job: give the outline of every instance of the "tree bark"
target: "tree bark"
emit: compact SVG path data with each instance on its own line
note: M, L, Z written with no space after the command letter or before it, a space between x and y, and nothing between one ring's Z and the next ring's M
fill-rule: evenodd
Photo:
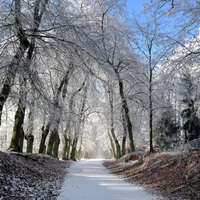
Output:
M6 77L4 78L3 85L2 89L0 93L0 126L1 124L1 119L2 115L3 107L11 91L11 88L16 75L17 69L24 55L26 50L29 46L29 42L26 36L22 27L21 14L21 1L19 0L15 0L14 2L15 8L14 6L15 23L15 27L17 32L17 36L18 36L20 42L15 55L12 60L10 64L7 66L8 70Z
M20 81L20 85L19 98L17 111L16 111L14 124L10 146L8 149L12 151L22 152L23 148L24 136L23 124L24 120L26 107L25 104L27 94L26 93L26 80L24 77L22 80L22 78L18 81Z
M130 151L133 152L135 151L135 147L133 137L132 125L129 114L129 109L126 99L124 95L124 89L123 82L120 77L119 73L117 69L115 69L115 72L118 79L119 91L122 103L122 106L123 108L126 121L127 127L129 138L129 143Z
M25 136L24 132L23 127L21 127L20 132L19 145L19 151L22 152L23 152L24 138L24 134ZM22 125L23 125L23 124L22 123Z
M33 148L34 136L32 134L28 135L26 133L25 138L27 142L26 153L33 153Z
M45 152L49 155L52 155L53 157L58 158L58 152L60 141L59 135L58 131L60 122L60 118L59 116L56 120L55 125L53 126L55 126L51 132L50 135L47 148L47 152ZM43 140L47 140L46 139L46 137L43 137ZM60 108L55 108L55 110L59 109ZM46 136L49 134L47 133L45 136ZM46 141L42 141L44 142Z
M64 143L62 155L62 160L68 160L69 159L69 155L70 143L70 138L68 138L65 134L64 137Z
M22 27L21 16L21 4L20 0L15 0L15 6L16 14L15 19L16 23L16 27L18 31L18 35L20 42L20 50L18 53L17 58L17 62L18 66L24 54L26 49L29 47L28 52L26 58L26 67L29 68L31 64L31 61L35 45L35 37L31 37L31 44L27 39L27 37L26 37ZM24 135L24 131L22 126L23 124L25 113L25 101L26 95L24 91L20 91L20 93L21 93L20 98L18 105L18 109L15 116L15 122L13 130L13 135L9 149L10 149L18 151L22 151L23 145ZM43 15L46 5L47 4L43 3L41 12L39 14L40 1L36 1L34 9L34 26L33 24L34 29L34 33L36 32L39 27L41 19ZM23 78L23 83L21 87L25 84L26 80L27 79ZM10 91L12 86L8 87L7 85L7 90ZM15 72L13 76L13 80L15 78L16 74L16 69ZM2 111L0 109L0 115ZM19 89L21 90L22 89L23 90L24 88ZM15 145L18 143L18 146ZM47 0L46 3L48 2Z
M59 110L59 100L61 92L64 91L63 92L62 97L65 98L66 94L66 88L66 87L68 83L70 74L72 71L74 67L73 64L70 64L69 68L66 72L64 77L62 79L58 88L57 87L57 91L54 102L55 108L56 113L58 108ZM49 121L47 125L45 131L43 126L42 128L42 135L40 144L39 153L45 153L46 151L46 149L45 142L50 130L50 128L52 125L53 124ZM47 149L48 154L52 154L53 145L52 148L50 147ZM59 120L61 119L56 119L58 124L56 125L59 126ZM59 141L56 145L55 143L55 147L56 149L58 144L59 146ZM48 144L51 146L51 142Z
M76 160L76 151L78 140L77 136L76 138L74 138L72 145L71 158L71 160Z
M126 154L126 145L127 133L127 129L126 120L124 115L124 111L122 107L122 121L123 127L124 133L123 131L122 145L122 156Z
M66 153L66 159L69 160L70 158L70 148L71 142L71 138L69 136L68 141L68 143Z
M151 47L149 50L150 57L149 55L149 71L150 69L149 74L149 138L150 136L149 142L150 148L150 152L154 152L153 141L153 107L152 92L152 86L153 70L151 64Z
M39 152L37 153L45 154L46 150L46 147L45 142L48 134L50 130L51 124L51 122L47 122L49 123L47 124L45 130L43 125L42 129L41 127L42 133L42 135L39 148Z
M18 108L15 115L15 120L12 134L11 143L8 149L8 150L12 151L21 152L22 150L22 146L21 148L22 142L22 141L24 138L22 132L22 127L24 119L25 113L25 108L22 104L21 99L20 99L18 104Z
M113 98L112 91L107 92L109 93L109 97L110 111L110 128L111 136L114 141L114 142L116 149L116 154L115 152L116 158L120 158L121 156L121 148L117 138L115 134L114 127L114 113L113 102Z
M32 101L30 105L30 110L28 116L28 124L27 131L25 135L25 138L27 142L27 146L26 151L28 153L32 153L33 149L34 136L31 134L33 134L34 122L34 109L35 105L34 100L33 98Z
M55 127L51 132L48 144L47 150L47 154L52 156L56 158L58 158L58 150L60 142L58 131L57 127L56 129Z
M71 155L70 154L70 159L75 160L76 158L76 149L78 141L79 134L79 130L77 131L76 131L72 146ZM85 84L85 82L83 82L80 88L73 93L70 99L69 104L69 111L70 115L74 112L73 111L73 105L75 96L84 88ZM80 112L78 120L78 126L81 126L83 112L85 105L86 98L86 94L87 90L85 86L85 95L82 97L84 98L82 103ZM67 131L69 134L68 138L69 136L70 138L71 122L71 116L70 116L69 117L69 121L66 126L65 133L65 137L67 137ZM68 150L69 152L70 148L68 148ZM66 153L68 154L70 152Z
M47 150L46 154L47 152L47 154L52 156L53 144L56 138L56 133L53 131L55 130L51 131L51 133L49 139Z
M114 159L115 158L116 158L115 148L113 140L108 130L108 136L110 141L111 147L111 151Z
M58 154L59 150L60 140L57 128L55 131L55 140L53 144L52 153L52 154L54 158L58 158L60 156Z

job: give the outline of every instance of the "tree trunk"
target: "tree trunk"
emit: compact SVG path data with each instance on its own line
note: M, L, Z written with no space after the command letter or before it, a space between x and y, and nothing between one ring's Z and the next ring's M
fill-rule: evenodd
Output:
M151 57L150 55L149 62L150 70L149 74L150 72L149 81L149 134L150 138L149 142L150 148L150 152L154 152L153 141L153 107L152 92L152 79L153 73L152 69L153 70L151 66Z
M8 66L8 71L6 77L4 78L3 85L2 89L0 93L0 126L1 124L1 120L3 107L10 93L12 85L16 75L17 69L25 53L25 52L29 45L29 41L28 41L26 36L22 27L21 16L21 1L19 0L15 0L14 3L15 26L19 40L20 41L19 46L16 51L16 53L11 62Z
M117 139L114 132L114 128L112 126L111 131L111 135L114 141L116 148L116 158L120 158L121 156L121 148Z
M121 96L122 106L124 111L124 115L126 120L127 127L129 138L129 143L130 151L133 152L135 151L135 147L133 137L132 125L129 114L129 109L126 99L124 95L124 89L123 82L120 77L119 73L117 69L115 69L115 72L118 79L119 88L120 98Z
M26 153L32 153L33 152L33 148L34 136L32 134L28 135L26 133L25 138L27 142L27 143Z
M83 89L84 89L84 93L83 97L80 111L79 116L77 121L78 130L76 130L76 131L73 142L72 147L70 159L75 160L76 158L76 150L79 137L80 133L80 129L81 125L83 122L83 120L82 119L85 106L86 96L87 91L87 87L83 87L85 86L85 81L84 81L79 89L74 92L71 97L69 103L69 113L73 114L73 105L75 96ZM70 121L70 115L69 117L69 121L66 127L66 131L68 131L70 136L70 131L71 127L70 123L71 119Z
M70 159L72 160L76 160L76 149L78 141L78 140L77 136L76 138L74 138L72 146L71 157Z
M2 115L3 107L10 93L13 79L10 77L6 77L4 80L3 86L1 91L0 94L0 126L1 124L1 119Z
M11 63L8 67L8 73L6 77L4 78L3 85L2 89L0 93L0 126L1 124L1 119L2 115L3 107L11 91L11 88L16 75L16 70L17 72L16 66L18 66L27 48L28 47L23 45L25 44L21 44L17 51L17 52Z
M68 141L68 143L66 153L66 159L69 160L70 158L70 150L71 140L69 136Z
M70 133L70 120L67 124L66 128L64 132L64 140L63 153L62 158L63 160L67 160L69 159L70 149L70 135L69 137Z
M122 141L122 156L126 154L126 141L127 137L125 136L123 136Z
M54 102L55 107L54 110L55 111L54 114L56 116L55 121L55 126L50 136L48 145L47 150L47 154L50 155L54 156L54 157L58 158L58 152L60 141L58 132L60 121L60 114L61 112L59 104L59 97L60 99L61 92L63 92L62 95L63 99L65 98L66 94L66 87L68 83L70 74L73 70L74 67L73 64L71 64L65 74L60 83L58 88L57 88L55 97ZM57 112L57 116L56 114Z
M58 131L57 127L56 129L55 127L51 132L48 144L47 150L47 154L52 156L56 158L58 158L58 150L60 142Z
M34 111L35 103L33 98L30 105L30 110L28 116L28 125L26 135L25 133L25 138L27 142L27 146L26 151L28 153L32 153L33 149L34 136L31 134L33 134L34 122Z
M24 136L25 135L24 132L23 127L21 127L20 132L19 145L19 151L22 152L23 152Z
M125 110L127 123L128 128L129 138L129 143L130 151L133 152L135 151L135 147L133 139L132 127L132 123L131 123L129 115L129 110L127 106L126 108L126 112Z
M56 133L53 131L55 130L51 131L48 144L47 149L47 153L46 151L47 154L52 156L53 145L56 138Z
M111 145L111 151L114 159L115 157L116 159L115 148L115 147L111 136L108 130L108 135Z
M9 150L13 151L22 152L23 148L24 136L23 124L25 115L26 105L25 107L26 93L26 79L24 78L19 80L20 82L19 100L18 105L17 111L16 111L14 124L12 136L11 143L9 149Z
M42 131L42 135L39 148L39 152L37 153L45 154L46 150L46 144L45 146L46 139L50 129L51 125L51 124L49 121L44 131L44 125L41 129Z
M55 138L55 140L53 144L52 153L52 154L54 158L58 158L59 157L58 152L59 150L60 140L58 132L58 130L54 130L56 131Z
M77 158L79 161L82 157L82 153L81 146L77 152Z
M114 130L114 113L113 102L113 98L112 91L107 92L109 93L109 97L110 111L111 116L110 117L110 129L112 130L110 130L112 138L114 141L114 142L116 149L116 158L120 158L121 156L121 148L116 136Z
M46 153L51 156L52 156L53 145L55 137L55 135L53 131L52 131L49 138L49 144L48 142L47 152Z
M67 151L69 147L69 140L65 134L64 137L64 144L62 154L62 160L67 160Z
M20 99L18 105L18 108L15 115L15 120L13 130L11 141L11 143L8 149L9 150L14 151L21 152L22 149L21 144L22 146L22 141L24 138L22 132L23 134L22 127L23 123L25 114L25 108L26 107L22 106L22 103Z
M153 115L151 109L152 111L152 107L150 102L150 107L149 122L149 130L150 138L149 142L150 146L150 152L154 152L153 143Z
M124 133L123 131L122 145L122 156L126 154L126 145L127 133L127 129L126 120L124 115L124 111L122 107L122 121L123 127Z

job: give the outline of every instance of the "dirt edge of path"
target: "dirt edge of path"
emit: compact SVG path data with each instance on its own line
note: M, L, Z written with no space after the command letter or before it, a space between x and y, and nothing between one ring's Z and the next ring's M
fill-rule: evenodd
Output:
M124 159L120 159L116 161L112 160L104 160L104 166L112 172L122 177L127 181L131 183L135 183L144 187L148 190L155 194L160 194L167 199L174 200L179 200L177 199L186 200L200 200L200 150L195 150L190 152L166 152L156 153L146 156L142 156L142 160L140 155L139 161L133 161L125 162L126 156Z

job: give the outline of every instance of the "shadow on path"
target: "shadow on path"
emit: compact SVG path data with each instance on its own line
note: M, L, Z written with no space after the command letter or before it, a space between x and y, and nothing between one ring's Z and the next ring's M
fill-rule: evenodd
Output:
M106 170L102 163L103 160L99 159L91 159L87 160L83 160L75 163L70 166L69 172L63 184L61 192L57 200L82 200L80 199L87 200L157 200L162 198L155 196L145 192L143 188L127 183L114 174L110 174L108 170Z

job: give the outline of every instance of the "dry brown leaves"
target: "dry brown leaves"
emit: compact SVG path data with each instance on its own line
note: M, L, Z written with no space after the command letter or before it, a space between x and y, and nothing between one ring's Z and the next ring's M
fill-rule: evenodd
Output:
M182 152L176 153L169 152L155 153L150 155L144 158L144 161L139 164L135 162L131 162L128 164L110 161L105 161L104 165L113 172L121 176L126 180L133 183L137 183L149 189L151 189L155 192L158 192L169 199L173 199L175 200L179 199L192 200L200 200L200 151L193 151L189 153Z
M49 156L44 155L32 154L22 154L6 153L0 152L0 199L3 200L13 199L16 200L18 199L23 200L35 199L40 200L47 199L54 200L58 195L66 173L70 163L66 161L60 161Z

